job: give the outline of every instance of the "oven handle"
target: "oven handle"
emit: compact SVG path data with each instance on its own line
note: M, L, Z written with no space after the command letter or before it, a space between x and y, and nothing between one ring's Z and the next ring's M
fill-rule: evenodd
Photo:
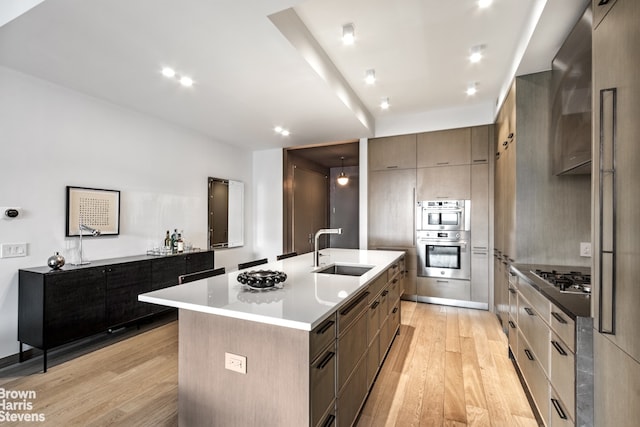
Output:
M455 241L448 240L442 241L444 240L430 239L418 238L417 241L418 243L422 243L438 245L443 246L460 246L464 249L466 249L469 242L465 241L459 241L461 240Z

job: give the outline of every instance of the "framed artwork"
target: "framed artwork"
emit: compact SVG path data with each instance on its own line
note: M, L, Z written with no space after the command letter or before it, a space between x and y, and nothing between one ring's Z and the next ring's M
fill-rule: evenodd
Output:
M78 187L66 186L66 237L80 236L80 226L82 225L84 230L82 235L87 236L92 235L85 230L90 229L99 231L93 236L115 235L119 235L120 215L120 191Z

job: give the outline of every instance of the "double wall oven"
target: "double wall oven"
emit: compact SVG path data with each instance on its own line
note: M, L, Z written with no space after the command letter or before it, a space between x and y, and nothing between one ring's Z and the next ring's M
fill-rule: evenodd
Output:
M470 251L469 247L470 231L470 200L440 200L438 201L423 201L417 203L416 220L416 241L418 257L418 276L470 280Z

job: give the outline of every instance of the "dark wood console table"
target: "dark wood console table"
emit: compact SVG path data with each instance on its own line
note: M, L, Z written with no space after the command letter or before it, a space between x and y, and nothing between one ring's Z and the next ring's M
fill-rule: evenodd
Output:
M18 339L20 343L20 361L23 361L23 343L43 350L43 371L47 372L47 351L52 348L133 322L168 308L138 301L139 294L176 285L180 275L214 268L214 251L202 251L167 256L155 256L143 255L94 261L90 264L80 266L66 265L60 270L52 270L47 267L19 269Z

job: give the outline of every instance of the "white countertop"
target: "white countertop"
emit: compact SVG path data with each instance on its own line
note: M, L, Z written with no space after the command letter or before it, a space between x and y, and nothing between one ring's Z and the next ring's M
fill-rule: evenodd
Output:
M295 257L273 262L255 267L159 290L139 295L140 301L184 309L310 331L314 328L364 286L377 277L402 256L402 252L392 251L341 249L322 249L321 267L312 268L313 252ZM287 279L280 288L259 291L251 290L237 281L237 277L240 272L253 270L269 270L282 271L287 274ZM374 267L360 277L341 275L315 273L312 271L334 263L356 264Z

